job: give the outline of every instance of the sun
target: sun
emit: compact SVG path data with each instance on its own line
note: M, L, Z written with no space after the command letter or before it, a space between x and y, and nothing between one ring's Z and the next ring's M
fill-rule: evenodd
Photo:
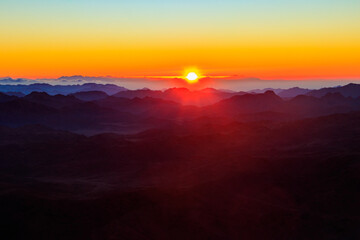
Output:
M194 72L190 72L186 77L187 80L191 82L196 81L198 79L198 75Z
M192 67L190 68L186 68L183 73L183 76L181 78L185 80L188 84L193 84L198 83L199 79L202 79L203 77L202 73L201 72L198 68Z

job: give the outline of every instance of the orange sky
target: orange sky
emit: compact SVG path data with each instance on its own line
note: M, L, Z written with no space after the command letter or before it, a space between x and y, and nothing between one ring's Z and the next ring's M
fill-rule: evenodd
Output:
M263 0L253 2L247 1L241 3L231 0L219 1L170 1L166 3L155 1L151 4L138 0L131 3L120 3L111 0L86 2L81 0L71 2L53 1L43 2L38 0L28 1L19 0L11 1L5 0L0 6L0 77L9 76L15 78L54 78L73 75L125 77L176 76L183 74L184 69L194 66L201 70L205 76L225 76L254 77L265 79L360 79L360 27L359 2L351 0L339 1L314 0L310 6L303 1L295 1L291 4L281 0L271 4Z
M145 49L141 50L135 49L114 50L76 49L42 49L6 50L1 52L0 65L0 76L39 78L53 78L79 74L91 76L103 76L108 75L117 77L168 76L177 76L182 74L184 69L190 66L197 66L206 76L219 75L229 76L236 75L240 77L257 77L266 79L353 78L360 77L360 47L345 47L341 46L331 47L291 47L256 47L223 49L219 48L189 49Z

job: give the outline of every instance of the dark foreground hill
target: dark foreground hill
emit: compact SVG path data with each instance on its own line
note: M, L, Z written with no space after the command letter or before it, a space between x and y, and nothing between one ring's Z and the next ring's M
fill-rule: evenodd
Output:
M171 130L157 129L133 135L104 134L88 137L64 131L55 130L37 125L18 128L0 127L0 213L1 239L203 239L359 239L360 213L359 203L360 139L360 112L354 112L288 122L269 122L229 123L209 121L205 118L183 123Z

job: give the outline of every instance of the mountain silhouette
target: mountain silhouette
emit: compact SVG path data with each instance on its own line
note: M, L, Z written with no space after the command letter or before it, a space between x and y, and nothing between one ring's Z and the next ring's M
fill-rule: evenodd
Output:
M15 96L11 96L7 94L3 93L0 92L0 102L6 102L17 99L17 97Z
M0 107L1 123L6 126L19 126L27 124L39 124L58 129L74 131L78 133L91 134L108 132L125 133L133 133L153 128L168 128L180 123L190 122L199 119L209 119L209 123L225 122L230 123L236 121L246 122L267 121L281 122L311 117L323 116L336 113L344 113L360 110L360 98L345 97L338 93L329 93L319 98L306 95L299 95L293 98L283 99L270 90L260 94L251 94L240 92L229 93L211 89L193 91L183 88L175 88L164 91L140 90L121 92L109 97L106 93L97 91L83 92L67 95L51 95L45 92L33 92L21 98L2 94L0 98L2 103ZM218 99L217 103L202 105L214 101ZM119 97L122 93L126 97ZM146 95L156 96L150 98Z
M79 85L52 85L44 83L34 83L36 84L24 85L19 84L17 85L0 85L0 92L20 92L24 94L29 94L34 91L39 92L45 92L51 95L61 94L66 95L78 92L95 91L102 91L109 95L111 95L127 89L113 84L107 84L87 83Z
M131 98L139 97L138 98L150 97L155 98L159 98L172 101L179 103L183 105L190 105L203 106L215 103L223 99L228 98L232 96L246 94L243 92L233 92L221 91L214 89L206 89L194 91L191 91L186 88L171 88L164 91L142 90L135 90L123 91L118 93L112 96L118 97Z
M343 86L336 87L330 88L324 88L317 90L310 91L308 94L309 96L322 97L329 93L339 93L346 97L351 97L355 98L360 97L360 84L358 84L350 83L350 84Z
M209 112L217 112L223 114L233 114L248 113L265 112L270 111L276 108L280 105L283 104L284 100L278 96L272 91L269 90L264 93L260 94L247 94L239 96L234 96L228 99L223 100L213 105L207 106L206 109Z
M56 108L60 108L78 103L82 102L73 96L66 96L59 94L52 96L44 92L33 92L21 98L30 102L38 103L44 105Z
M290 88L285 90L279 91L278 95L283 98L291 98L295 97L299 95L304 95L310 92L312 90L296 87L292 88Z
M86 92L77 92L70 95L77 97L75 98L77 98L83 101L91 101L103 99L107 98L108 96L105 92L99 91L88 91Z

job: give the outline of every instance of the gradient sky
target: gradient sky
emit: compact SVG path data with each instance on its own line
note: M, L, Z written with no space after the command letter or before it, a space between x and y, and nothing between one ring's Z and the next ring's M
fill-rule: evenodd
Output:
M53 78L65 75L73 75L129 77L150 76L176 76L183 73L185 68L195 66L208 76L222 75L220 76L255 77L265 79L360 79L360 0L271 0L169 0L158 1L133 0L125 1L103 0L0 0L0 77Z

